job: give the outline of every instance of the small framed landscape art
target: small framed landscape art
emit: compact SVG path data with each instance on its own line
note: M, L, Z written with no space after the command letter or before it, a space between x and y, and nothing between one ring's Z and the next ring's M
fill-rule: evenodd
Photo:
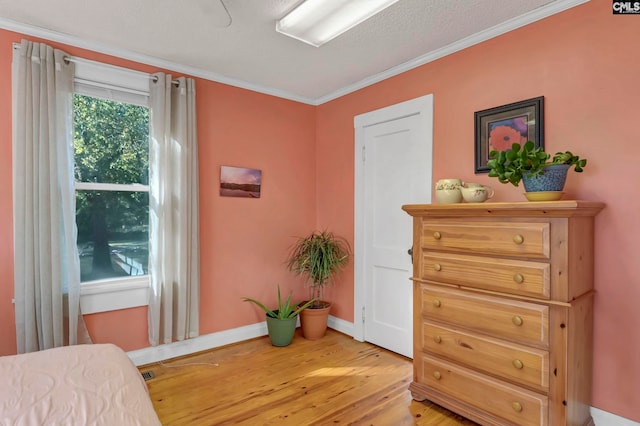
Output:
M507 150L515 143L523 144L528 141L533 141L536 147L544 147L544 119L543 104L543 96L475 112L475 173L486 173L490 170L487 166L491 150Z
M227 166L221 166L220 179L220 196L253 198L260 198L261 192L261 186L262 174L261 170L247 168Z

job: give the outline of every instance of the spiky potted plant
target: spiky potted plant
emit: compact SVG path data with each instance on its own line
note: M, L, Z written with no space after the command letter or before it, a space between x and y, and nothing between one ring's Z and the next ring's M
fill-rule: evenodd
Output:
M326 285L334 282L335 275L348 263L351 253L351 249L347 240L325 230L321 232L316 231L305 237L299 238L292 248L288 258L287 265L289 270L304 278L310 289L310 300L314 300L314 303L301 313L301 321L303 336L308 339L313 340L320 338L325 335L328 317L331 305L324 297L324 289Z
M291 303L292 291L290 291L289 295L285 301L282 300L279 285L278 286L277 296L278 298L278 308L274 310L269 309L261 302L255 299L247 297L243 297L244 301L252 302L259 307L265 312L268 334L273 346L288 346L291 342L294 336L297 322L297 318L300 313L314 303L314 299L307 302Z

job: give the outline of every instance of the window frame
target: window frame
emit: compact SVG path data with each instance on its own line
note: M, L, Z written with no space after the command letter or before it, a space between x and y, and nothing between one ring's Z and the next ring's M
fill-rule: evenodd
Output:
M83 59L71 58L75 63L74 94L106 99L150 108L149 99L149 74L98 62ZM90 314L131 308L143 306L148 306L150 294L150 274L138 276L89 281L81 283L80 292L81 313ZM75 182L75 190L109 190L145 192L150 192L148 185L138 184L115 184L105 183Z

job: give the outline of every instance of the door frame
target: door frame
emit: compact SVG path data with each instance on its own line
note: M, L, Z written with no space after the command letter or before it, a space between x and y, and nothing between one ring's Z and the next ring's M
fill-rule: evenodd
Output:
M419 115L419 130L429 145L427 148L428 152L433 153L433 93L376 110L361 114L354 117L355 138L354 175L354 280L354 320L353 339L360 341L365 341L365 333L363 311L366 301L366 289L364 279L365 275L364 240L365 219L364 198L365 185L363 159L366 154L364 148L365 140L364 129L370 126L411 116ZM431 202L432 174L431 172L426 183L429 190L429 197L423 202ZM432 170L433 162L431 154L427 166ZM431 130L431 134L427 133Z

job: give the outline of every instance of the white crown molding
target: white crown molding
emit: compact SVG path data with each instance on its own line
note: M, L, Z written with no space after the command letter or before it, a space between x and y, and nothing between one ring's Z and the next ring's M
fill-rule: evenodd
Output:
M412 69L524 26L582 4L591 0L559 0L458 41L442 48L421 56L328 94L315 99L303 97L284 91L231 78L215 73L196 68L125 50L112 47L96 42L81 39L73 36L21 23L0 17L0 28L57 42L142 63L241 88L306 104L317 106L374 84Z
M0 27L7 30L89 50L157 67L224 84L306 104L317 105L313 99L299 96L288 92L227 77L223 75L169 61L119 48L112 47L98 42L86 40L73 36L7 19L0 17Z
M446 46L389 69L385 71L362 80L354 84L347 86L327 95L315 99L314 105L319 105L338 98L415 68L493 38L574 7L587 2L591 0L559 0L550 4L546 5L520 16L457 41Z

